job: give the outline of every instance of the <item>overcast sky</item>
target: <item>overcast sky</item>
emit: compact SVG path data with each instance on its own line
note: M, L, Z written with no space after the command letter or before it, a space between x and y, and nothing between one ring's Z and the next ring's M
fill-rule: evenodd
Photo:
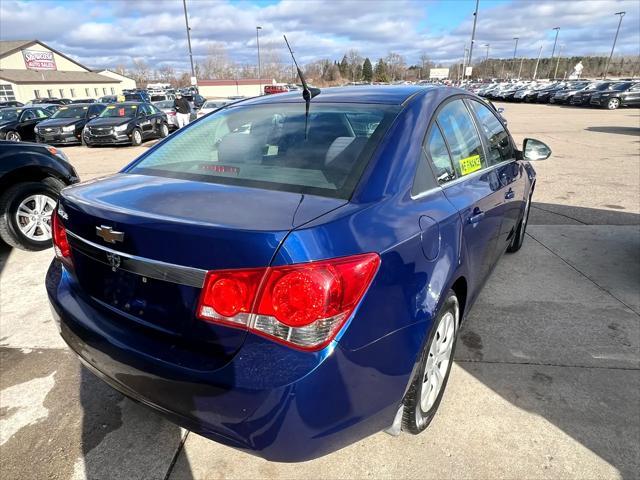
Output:
M253 65L256 61L256 24L261 26L261 48L276 50L286 62L282 33L286 33L301 64L323 58L340 59L346 50L354 48L373 61L391 51L403 54L409 63L416 63L422 51L436 62L449 63L462 57L464 46L470 39L475 0L344 0L277 0L269 1L187 0L192 34L193 50L197 60L203 58L210 43L222 43L234 62ZM182 0L77 1L69 0L0 0L0 36L1 40L38 39L92 67L130 66L132 58L140 58L156 69L167 64L182 72L189 68ZM474 59L483 58L490 43L490 57L512 57L514 45L513 37L520 37L517 56L535 57L541 44L543 55L550 56L555 33L551 28L561 26L558 44L563 46L562 55L609 54L618 21L615 11L626 11L615 54L640 55L640 0L620 0L567 1L559 0L480 0Z

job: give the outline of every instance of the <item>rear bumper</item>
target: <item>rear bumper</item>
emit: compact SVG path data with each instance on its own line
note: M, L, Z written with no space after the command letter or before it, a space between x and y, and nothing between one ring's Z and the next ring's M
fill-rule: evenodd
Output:
M415 324L355 351L346 351L334 343L318 353L298 352L249 334L243 347L233 360L215 371L197 371L144 354L133 345L123 343L115 332L123 326L115 325L114 319L78 292L73 277L54 260L47 274L47 290L53 313L63 338L69 346L93 372L120 392L154 409L176 423L220 443L275 461L293 462L308 460L331 452L388 427L392 422L409 380L413 363L405 361L407 346L426 326L422 323ZM386 368L379 364L382 358L386 359Z

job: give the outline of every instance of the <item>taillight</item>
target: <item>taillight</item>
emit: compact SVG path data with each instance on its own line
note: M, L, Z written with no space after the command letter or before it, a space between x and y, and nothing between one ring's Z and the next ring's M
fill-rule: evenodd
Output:
M259 269L214 271L208 272L196 314L202 320L244 328L282 343L305 350L318 350L332 341L350 316L369 286L379 266L380 258L376 253L366 254L294 265Z
M54 248L56 256L66 264L71 264L71 252L64 225L61 223L59 211L57 206L51 217L52 235Z

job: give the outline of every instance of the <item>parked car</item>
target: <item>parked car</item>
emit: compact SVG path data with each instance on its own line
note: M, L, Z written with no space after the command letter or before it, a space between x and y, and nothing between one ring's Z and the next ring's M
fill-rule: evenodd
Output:
M36 105L47 104L51 105L54 104L61 105L65 105L71 103L71 99L51 97L52 98L44 98L34 99L29 102L29 105Z
M150 94L150 100L152 103L169 100L172 101L175 99L175 95L171 94L163 93L159 94L158 93L154 94Z
M50 116L52 115L62 107L65 105L63 104L38 104L37 107L42 109Z
M146 103L151 101L149 95L145 92L129 92L131 93L126 93L122 96L124 96L124 101L129 102L142 102Z
M12 101L0 101L0 110L1 108L14 107L20 107L24 106L24 104L20 102L14 100Z
M578 105L582 106L589 105L590 99L592 94L601 92L608 89L613 83L609 81L605 81L596 83L593 87L584 89L576 93L570 98L569 103L571 105Z
M23 142L19 143L0 140L0 238L10 246L26 250L39 250L51 247L51 215L55 207L61 189L78 181L78 176L65 155L61 150L50 146Z
M550 103L550 100L556 93L567 90L572 87L566 82L560 82L539 91L536 96L534 100L538 103Z
M589 88L591 84L595 87L596 83L591 83L587 81L583 81L581 82L575 82L569 85L567 89L558 91L551 96L550 97L549 102L555 104L562 104L569 103L574 94L586 88Z
M44 120L35 126L36 140L40 143L59 144L82 143L82 132L87 122L99 116L107 106L100 104L71 104L62 107L49 118Z
M50 114L40 107L15 107L13 108L6 108L0 109L0 140L6 140L18 142L21 141L35 141L34 127L40 122L48 118Z
M272 94L285 93L289 91L289 88L285 85L267 85L265 86L264 87L264 94L268 95Z
M384 429L420 433L434 417L448 379L460 324L504 251L517 252L524 239L536 174L529 161L547 158L551 151L541 141L525 139L522 153L494 111L478 97L455 88L411 86L358 86L322 90L306 107L300 92L256 97L206 116L149 150L116 175L64 190L53 222L57 257L47 273L46 288L62 337L90 369L116 389L204 436L274 461L301 461L323 455Z
M83 104L98 103L98 100L92 98L89 98L85 99L74 99L69 103L72 104Z
M164 101L153 102L153 106L154 105L164 113L167 117L167 122L170 129L175 129L179 128L176 112L174 100L162 100Z
M130 102L109 104L98 117L91 120L85 126L82 137L85 145L90 146L108 144L130 144L134 146L140 145L145 140L158 137L166 137L169 132L167 115L150 103Z
M99 103L107 104L112 103L116 103L118 100L116 95L105 95L107 96L100 97L98 100Z
M640 106L640 82L621 82L611 86L609 89L591 95L589 104L604 107L611 110L616 109L622 106Z
M189 102L192 108L192 110L196 110L202 107L202 105L206 102L206 98L198 94L187 94L182 96Z
M226 99L216 99L212 100L207 100L197 112L197 119L217 109L222 107L227 104L232 102L232 100Z

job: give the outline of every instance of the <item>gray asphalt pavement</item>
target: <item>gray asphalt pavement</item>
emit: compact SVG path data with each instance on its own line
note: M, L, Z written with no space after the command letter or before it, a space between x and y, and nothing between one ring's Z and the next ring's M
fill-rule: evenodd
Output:
M30 253L0 247L0 470L2 479L47 478L59 479L368 478L547 478L596 479L639 478L640 462L640 112L634 108L615 111L507 104L505 114L519 143L526 135L549 143L554 151L552 159L535 164L539 176L526 243L518 254L504 256L463 326L447 391L432 426L420 436L376 434L329 456L300 464L270 463L215 443L180 428L117 393L86 371L65 347L50 316L43 281L53 251ZM110 174L149 146L133 148L66 148L83 179Z

